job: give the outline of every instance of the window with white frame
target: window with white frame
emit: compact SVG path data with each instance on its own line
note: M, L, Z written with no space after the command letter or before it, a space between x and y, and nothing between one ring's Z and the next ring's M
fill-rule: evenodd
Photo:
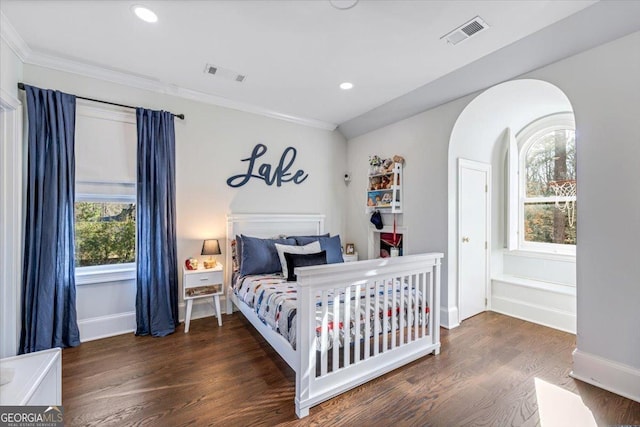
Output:
M76 169L75 232L75 260L78 274L82 277L92 274L134 269L136 233L136 126L134 112L124 112L79 101L77 106L75 144Z
M510 156L510 162L517 161L517 174L510 174L510 180L517 180L517 201L510 200L511 207L517 202L517 227L511 227L517 234L517 249L544 252L574 254L577 241L577 198L575 121L572 113L562 113L538 119L523 129L516 137L518 156Z
M76 198L75 207L75 249L76 267L102 266L135 262L136 210L135 197L133 200L122 197L108 200L98 195L80 195Z

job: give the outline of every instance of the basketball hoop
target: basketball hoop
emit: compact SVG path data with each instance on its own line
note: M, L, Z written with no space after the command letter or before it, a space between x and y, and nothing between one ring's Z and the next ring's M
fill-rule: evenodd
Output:
M577 188L575 180L568 180L564 181L553 181L548 184L554 192L556 197L555 202L556 208L563 212L567 212L568 221L570 227L573 227L575 223L575 216L576 192Z

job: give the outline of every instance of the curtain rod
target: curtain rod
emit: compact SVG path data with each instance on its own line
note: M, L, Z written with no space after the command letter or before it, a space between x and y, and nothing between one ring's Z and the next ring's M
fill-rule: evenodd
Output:
M96 102L112 105L127 108L134 109L138 108L132 106L116 103L102 100L91 98L79 96L76 95L76 98ZM25 90L25 84L19 81L17 85L19 90ZM172 114L176 117L182 120L186 119L185 118L184 114Z

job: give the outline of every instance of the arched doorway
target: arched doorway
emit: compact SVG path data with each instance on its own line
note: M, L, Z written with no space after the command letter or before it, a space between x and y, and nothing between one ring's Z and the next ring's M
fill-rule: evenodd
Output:
M473 313L460 305L475 299L486 298L486 308L575 333L575 255L550 253L522 250L508 246L510 233L509 224L509 174L507 153L511 144L513 152L514 137L523 129L536 120L562 113L573 115L573 109L566 95L554 85L540 80L523 79L506 82L486 90L467 105L456 121L450 137L448 165L448 209L449 213L448 238L448 272L449 282L447 310L452 326L456 325L455 319L464 320L460 313ZM459 233L460 215L460 188L458 165L460 159L491 165L490 218L487 231L488 278L486 283L460 283L462 264L459 260L463 236ZM483 286L487 291L462 294L469 286Z

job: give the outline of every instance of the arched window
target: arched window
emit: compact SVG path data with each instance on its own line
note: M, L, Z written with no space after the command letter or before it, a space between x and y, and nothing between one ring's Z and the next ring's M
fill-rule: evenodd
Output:
M576 236L577 205L576 154L575 127L572 113L563 113L542 118L528 125L517 136L519 150L518 181L519 202L518 211L518 247L522 250L575 254Z

